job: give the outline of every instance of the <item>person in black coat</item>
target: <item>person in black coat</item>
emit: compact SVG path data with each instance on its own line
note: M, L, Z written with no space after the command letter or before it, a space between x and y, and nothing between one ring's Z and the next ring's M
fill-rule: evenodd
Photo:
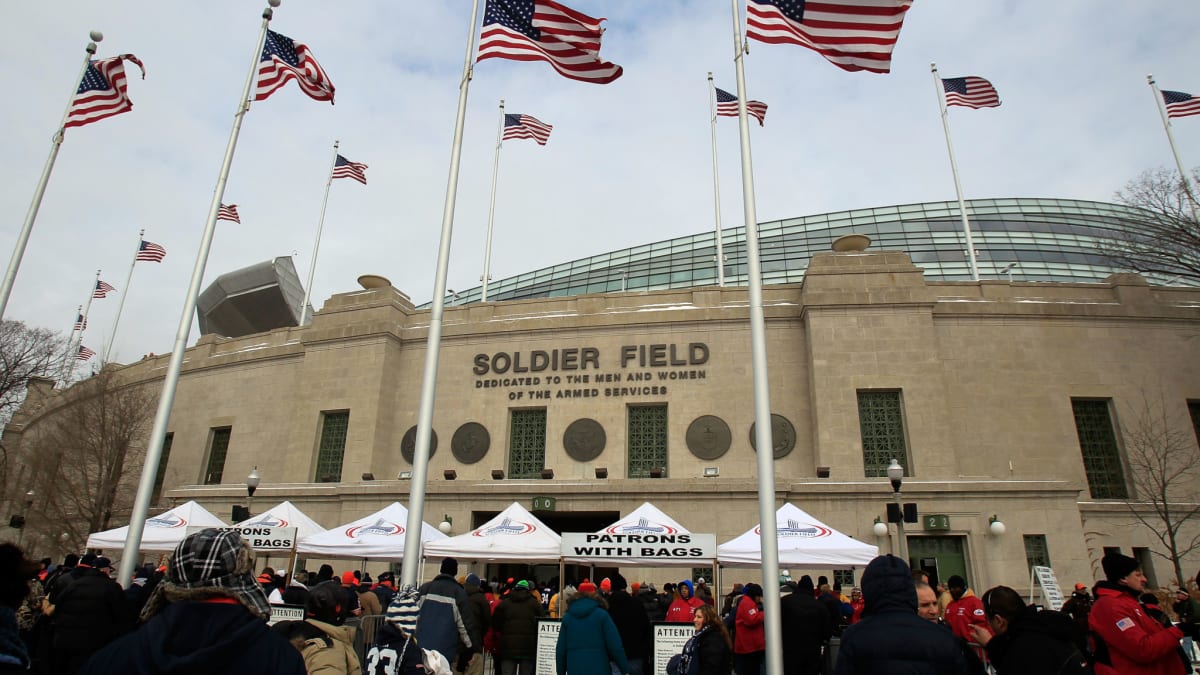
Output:
M865 604L862 620L846 629L842 637L834 675L890 673L905 673L939 675L966 675L966 662L952 634L917 616L917 595L909 567L904 561L889 554L877 557L866 567L861 583Z
M617 627L630 668L631 675L641 675L651 653L652 637L652 628L646 612L641 602L633 598L627 591L627 580L618 573L610 577L612 592L608 599L608 611Z
M531 586L528 581L522 580L517 582L510 592L496 607L491 617L492 624L500 634L499 653L501 661L501 670L504 675L527 675L534 672L537 656L538 618L546 615L546 611L529 590Z
M975 629L975 640L985 646L989 659L999 675L1026 675L1036 673L1049 673L1065 675L1089 675L1093 672L1086 657L1072 641L1074 626L1071 618L1059 612L1049 611L1038 611L1036 607L1026 605L1016 591L1006 586L997 586L987 591L982 598L986 617L996 633L994 637L985 630Z
M91 655L117 638L133 629L134 618L123 589L109 577L112 562L106 557L85 557L86 563L81 561L72 574L74 578L52 602L52 614L54 625L53 649L54 671L62 675L73 675Z
M649 584L640 588L637 598L642 604L644 610L648 618L652 622L661 622L665 620L666 609L661 603L657 592L653 585Z
M780 622L783 639L782 651L784 675L818 675L821 671L821 647L832 636L834 624L825 606L814 597L811 579L806 576L798 583L789 585L792 592L782 597L780 607Z
M693 622L696 632L685 644L679 663L679 675L730 675L733 668L733 658L732 641L713 605L703 605L693 609Z

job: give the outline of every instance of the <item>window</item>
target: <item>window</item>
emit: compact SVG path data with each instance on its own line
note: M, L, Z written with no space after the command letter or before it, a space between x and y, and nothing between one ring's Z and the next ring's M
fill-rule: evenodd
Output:
M323 413L323 424L316 465L315 480L319 482L340 482L348 427L349 411Z
M546 409L511 410L510 422L510 449L509 478L539 478L545 463L546 423Z
M1200 443L1200 401L1188 401L1188 408L1191 419L1193 423L1194 432L1197 438L1198 443Z
M161 494L162 485L165 477L165 473L169 458L173 442L173 433L169 432L165 434L153 489L151 503L157 502Z
M1147 579L1146 588L1156 588L1159 586L1154 567L1154 559L1151 549L1144 547L1132 547L1132 556L1137 560L1139 565Z
M1120 454L1112 424L1108 399L1072 399L1072 407L1086 475L1091 497L1098 499L1125 499L1128 495Z
M648 478L653 470L662 470L662 477L666 477L667 461L667 405L631 406L628 410L628 478Z
M849 594L849 590L855 586L854 577L854 572L851 568L850 570L833 570L833 580L834 584L840 586L844 593Z
M1028 534L1023 537L1028 568L1031 572L1034 566L1051 567L1046 536L1043 534Z
M897 459L908 475L908 463L902 405L900 391L867 391L861 390L857 393L865 472L865 477L886 477L891 459Z
M204 479L204 484L208 485L221 484L223 471L231 435L231 427L211 428L207 467Z

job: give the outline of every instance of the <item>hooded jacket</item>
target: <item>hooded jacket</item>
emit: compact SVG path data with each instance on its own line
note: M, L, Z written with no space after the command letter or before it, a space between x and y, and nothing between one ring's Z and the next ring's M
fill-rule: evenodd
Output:
M616 626L607 611L603 610L595 598L588 595L579 595L570 604L562 621L556 649L556 675L611 675L610 661L616 663L621 673L628 674L630 670Z
M241 604L221 602L177 602L167 606L138 630L117 640L95 654L79 671L80 675L105 675L112 673L139 675L196 675L216 673L273 673L281 675L305 675L307 671L299 652L285 639L271 632L262 620L254 616Z
M909 567L900 559L888 555L877 557L868 565L861 582L865 605L862 620L846 629L843 634L834 675L886 673L890 675L965 675L967 668L965 660L952 633L917 616L917 596Z
M1028 606L1018 620L1011 623L1005 632L994 636L985 646L989 659L999 675L1026 675L1034 673L1045 673L1067 675L1084 675L1092 672L1085 657L1073 642L1074 624L1071 618L1059 612L1049 611L1037 611L1036 607Z
M1095 586L1096 600L1089 615L1089 626L1103 641L1107 647L1112 667L1122 675L1183 675L1185 671L1179 649L1179 641L1184 635L1177 627L1165 628L1144 612L1137 598L1137 592L1126 586L1103 580Z
M670 604L667 610L665 620L674 623L691 623L693 619L693 612L695 608L704 604L702 600L695 598L692 583L687 579L679 583L679 597ZM683 588L687 588L687 598L684 598Z

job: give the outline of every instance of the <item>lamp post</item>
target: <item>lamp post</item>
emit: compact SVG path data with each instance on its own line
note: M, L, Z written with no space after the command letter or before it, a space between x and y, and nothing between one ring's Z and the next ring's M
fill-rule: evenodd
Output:
M253 497L256 490L260 483L260 478L256 465L247 476L245 481L248 497L247 511L249 512L249 516L253 516L252 503Z
M887 468L887 474L893 489L893 497L901 516L897 523L897 529L898 539L896 549L896 555L907 563L908 559L906 538L904 526L903 509L901 502L901 487L904 474L904 469L894 457Z
M19 548L22 544L24 529L28 522L27 518L31 509L34 500L35 494L34 490L30 489L24 495L25 512L21 518L21 526L18 530L17 539L17 545Z
M443 519L438 528L443 534L450 535L453 530L453 521L451 516L445 513Z

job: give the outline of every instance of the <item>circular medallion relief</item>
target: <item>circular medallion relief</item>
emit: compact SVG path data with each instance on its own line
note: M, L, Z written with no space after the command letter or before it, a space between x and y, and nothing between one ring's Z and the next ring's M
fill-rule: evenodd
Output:
M580 418L571 423L564 432L563 444L568 456L577 461L582 462L591 461L600 455L606 444L606 434L602 425L593 419L585 418Z
M472 464L478 462L484 457L490 447L490 436L486 428L481 424L474 422L469 422L460 426L453 435L451 449L454 456L461 464Z
M706 460L713 460L719 458L727 452L731 444L731 430L724 420L719 417L711 415L705 415L697 418L690 424L686 432L685 439L687 446L695 457Z
M402 440L401 447L402 456L409 464L413 464L417 429L415 424L405 434ZM430 443L429 456L432 457L436 452L438 442L435 429L431 434Z
M795 446L796 440L796 432L790 421L782 415L771 414L771 429L774 452L774 458L779 459L789 454ZM749 436L752 447L756 450L756 423L752 423Z

